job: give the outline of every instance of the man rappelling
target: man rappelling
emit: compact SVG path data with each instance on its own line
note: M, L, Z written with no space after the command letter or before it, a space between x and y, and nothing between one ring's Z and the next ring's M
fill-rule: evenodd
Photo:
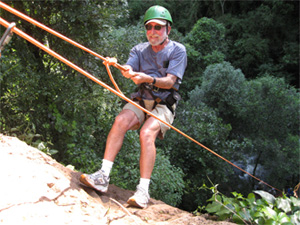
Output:
M168 36L170 32L173 23L172 18L168 10L161 6L152 6L146 12L144 18L144 23L148 42L142 43L134 46L130 52L129 59L124 67L128 70L122 71L123 76L133 81L139 87L138 91L131 95L132 100L146 109L165 122L172 124L175 116L175 110L180 98L178 91L181 82L187 65L187 57L185 47L180 43L170 40ZM121 112L116 118L107 138L105 151L101 169L93 174L83 174L80 179L81 182L101 192L107 192L110 179L109 175L116 157L122 146L125 134L129 130L136 130L140 128L140 143L141 147L140 164L140 180L135 193L128 201L128 204L142 208L146 208L150 198L149 193L149 187L151 175L154 167L156 155L156 150L155 141L157 137L163 140L166 131L171 128L130 103L127 103Z

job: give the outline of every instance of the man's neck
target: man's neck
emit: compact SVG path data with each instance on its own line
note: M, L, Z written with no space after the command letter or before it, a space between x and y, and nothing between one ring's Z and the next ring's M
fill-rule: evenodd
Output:
M165 48L165 47L169 42L168 36L163 43L159 45L155 46L152 46L152 48L154 52L158 52Z

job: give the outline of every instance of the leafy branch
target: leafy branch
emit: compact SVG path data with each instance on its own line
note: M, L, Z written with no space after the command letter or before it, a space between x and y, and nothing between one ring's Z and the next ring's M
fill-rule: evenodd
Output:
M227 197L218 191L217 186L219 185L215 185L209 188L204 183L200 190L210 190L213 194L211 198L206 201L211 202L206 207L199 207L198 210L204 210L209 213L218 216L218 220L224 220L229 219L238 224L255 224L259 225L268 224L282 224L287 225L300 224L300 200L294 197L287 198L285 194L281 197L276 198L269 193L261 190L253 191L255 193L250 193L246 198L241 194L236 192L232 192L233 197Z

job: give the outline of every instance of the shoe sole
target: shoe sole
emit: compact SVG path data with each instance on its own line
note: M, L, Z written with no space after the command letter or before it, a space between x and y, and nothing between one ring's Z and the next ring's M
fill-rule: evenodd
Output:
M99 188L95 186L91 183L89 181L87 178L87 175L86 174L82 174L80 177L80 182L86 186L94 189L102 193L106 193L108 189L108 188L103 189L99 189Z
M136 202L134 198L130 198L127 202L129 205L140 208L144 209L148 206L147 205L141 206L143 205L140 205Z

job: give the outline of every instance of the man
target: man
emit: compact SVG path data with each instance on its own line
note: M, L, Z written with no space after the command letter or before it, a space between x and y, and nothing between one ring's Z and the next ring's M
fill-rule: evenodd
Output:
M142 106L167 123L172 124L174 119L175 109L180 96L178 95L177 91L181 82L187 63L186 50L182 44L169 40L168 36L171 30L172 20L170 13L164 7L158 6L153 6L148 9L145 14L144 21L148 42L139 44L132 49L128 60L125 66L128 71L122 72L123 76L131 80L139 86L139 91L131 95L132 99ZM117 116L108 136L102 166L100 170L90 175L83 174L80 179L81 182L101 192L106 192L109 184L109 174L116 156L120 150L123 143L124 136L129 129L133 130L137 129L142 125L140 132L140 143L141 147L140 164L140 172L141 178L135 194L128 200L128 204L142 208L146 208L150 197L148 193L151 175L155 164L156 152L155 141L158 136L162 140L169 127L153 117L146 114L140 109L128 102L118 116Z

